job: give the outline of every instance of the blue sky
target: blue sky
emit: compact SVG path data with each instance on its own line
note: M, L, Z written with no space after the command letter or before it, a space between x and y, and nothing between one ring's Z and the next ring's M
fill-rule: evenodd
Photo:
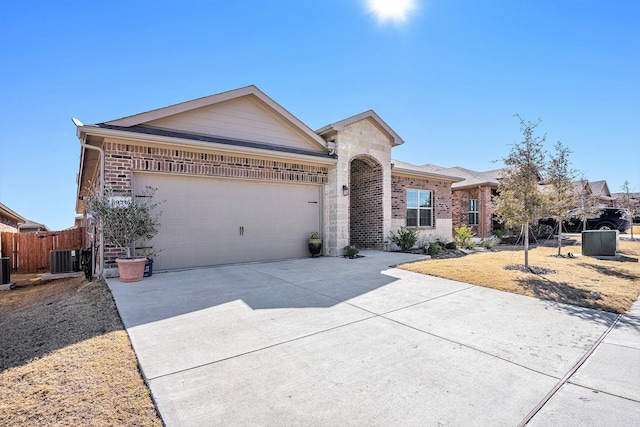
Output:
M71 116L89 125L253 84L313 129L373 108L406 142L392 153L395 159L416 164L430 163L488 171L502 166L500 160L521 137L515 113L532 122L541 117L540 134L547 133L549 150L558 139L572 149L572 167L589 180L606 180L614 193L627 179L635 192L640 190L640 1L541 0L531 1L394 0L412 7L406 14L390 19L375 15L365 0L271 1L50 1L6 0L0 3L0 201L21 215L57 230L72 226L75 215L76 179L80 149Z

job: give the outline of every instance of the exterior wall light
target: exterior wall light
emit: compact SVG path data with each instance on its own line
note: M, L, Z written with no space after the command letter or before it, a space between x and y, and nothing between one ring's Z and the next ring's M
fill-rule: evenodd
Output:
M342 189L343 193L344 196L348 196L349 194L349 187L347 185L343 185Z

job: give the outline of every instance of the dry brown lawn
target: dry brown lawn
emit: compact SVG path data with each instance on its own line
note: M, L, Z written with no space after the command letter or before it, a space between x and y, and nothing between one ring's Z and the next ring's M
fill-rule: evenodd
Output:
M112 296L104 282L86 283L85 278L63 279L46 282L39 280L40 275L12 275L11 279L19 285L13 291L0 291L0 388L2 395L0 402L0 425L22 426L45 425L93 425L98 426L131 425L145 426L162 425L154 406L148 390L138 369L137 360L117 312Z
M621 257L616 260L603 260L580 256L581 250L580 246L567 246L562 249L562 253L566 257L557 257L557 248L542 246L531 249L529 253L529 265L554 270L553 274L536 274L504 269L508 265L524 265L524 252L522 246L505 248L498 246L493 251L476 251L460 258L436 259L402 265L403 269L509 292L591 308L618 313L625 313L638 298L640 294L640 240L632 241L620 240ZM571 258L566 256L569 252L577 256Z

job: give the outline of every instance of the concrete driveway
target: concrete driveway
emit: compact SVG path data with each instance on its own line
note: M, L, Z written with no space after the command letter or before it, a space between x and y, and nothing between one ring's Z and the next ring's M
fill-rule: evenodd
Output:
M314 425L318 426L387 425L514 426L527 423L532 426L640 425L640 308L625 316L559 304L394 269L393 265L421 258L414 255L365 251L363 259L319 258L229 266L156 274L137 283L122 283L113 278L108 281L142 369L164 422L169 426L256 425Z

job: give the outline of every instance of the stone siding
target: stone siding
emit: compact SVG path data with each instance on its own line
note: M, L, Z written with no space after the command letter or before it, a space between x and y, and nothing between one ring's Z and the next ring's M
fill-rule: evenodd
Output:
M352 177L351 170L354 159L365 160L371 164L380 165L380 178L382 185L382 193L379 199L382 206L381 219L382 236L386 236L391 226L390 193L391 178L390 174L391 164L391 144L388 136L381 132L371 119L362 119L346 126L341 130L324 137L336 141L336 151L338 162L329 172L329 181L331 185L325 186L325 206L324 206L326 255L333 256L339 256L343 254L345 246L353 242L350 236L352 229L350 204L354 202L353 197L357 197L356 192L366 192L378 190L366 189L364 182L359 184L351 181ZM346 197L341 193L343 185L350 186L350 196ZM377 236L379 232L377 228L373 233ZM370 243L365 243L368 248Z

